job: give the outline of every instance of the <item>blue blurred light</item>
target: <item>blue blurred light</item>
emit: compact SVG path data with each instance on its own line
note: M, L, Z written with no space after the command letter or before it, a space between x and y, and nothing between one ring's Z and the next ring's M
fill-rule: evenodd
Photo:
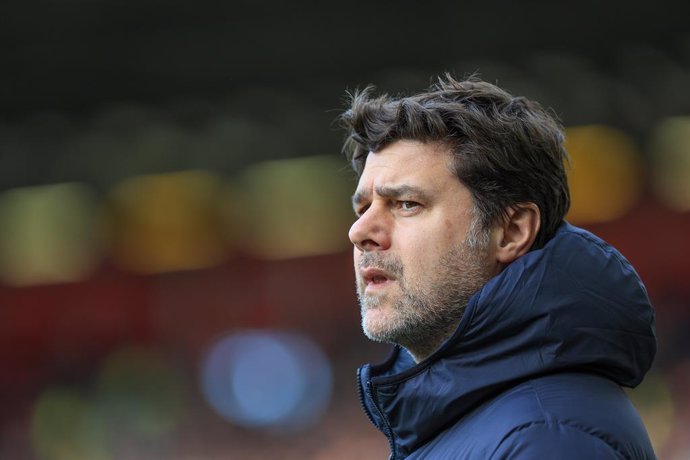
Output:
M261 331L245 331L229 335L216 342L208 351L201 370L201 388L208 404L223 418L239 425L257 428L273 428L283 430L298 430L316 422L329 403L332 389L332 376L330 363L324 354L314 342L303 336L294 333Z

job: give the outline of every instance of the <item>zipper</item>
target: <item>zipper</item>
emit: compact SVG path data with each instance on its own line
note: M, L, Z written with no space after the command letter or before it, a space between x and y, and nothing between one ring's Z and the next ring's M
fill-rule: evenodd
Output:
M362 387L361 378L361 368L357 368L357 387L360 404L370 422L378 429L378 427L373 418L365 402L364 397L364 391Z
M393 432L387 419L379 407L377 399L374 394L373 389L373 385L371 381L366 382L367 387L366 390L369 396L372 400L374 406L384 424L383 429L384 434L388 440L389 446L391 452L389 460L395 459L395 448ZM370 421L375 427L379 428L365 403L361 379L361 368L357 370L357 385L360 401L365 413Z

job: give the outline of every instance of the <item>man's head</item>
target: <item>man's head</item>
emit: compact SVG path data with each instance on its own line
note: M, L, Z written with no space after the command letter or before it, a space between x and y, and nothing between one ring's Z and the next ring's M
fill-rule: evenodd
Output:
M351 108L340 118L348 132L344 150L360 178L353 202L358 217L349 234L355 248L355 264L365 332L372 338L402 344L420 359L431 353L456 328L469 297L506 265L532 248L541 247L552 236L568 209L569 196L564 165L563 133L558 123L536 103L522 98L515 98L495 86L475 79L459 83L448 76L425 93L405 98L371 97L371 89L353 95Z

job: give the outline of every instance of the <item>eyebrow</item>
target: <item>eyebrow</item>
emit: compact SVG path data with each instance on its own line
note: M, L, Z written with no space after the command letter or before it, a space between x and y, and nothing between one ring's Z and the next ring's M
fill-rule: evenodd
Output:
M418 198L424 201L428 201L428 193L418 187L410 185L403 184L398 186L382 186L376 187L376 194L385 198L399 198L405 196ZM352 204L354 208L371 198L369 191L362 191L360 192L356 192L352 197Z

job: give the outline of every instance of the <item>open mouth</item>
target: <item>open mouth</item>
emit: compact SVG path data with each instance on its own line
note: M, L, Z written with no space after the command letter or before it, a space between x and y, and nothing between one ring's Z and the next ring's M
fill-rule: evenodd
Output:
M383 270L376 268L367 268L360 271L363 280L367 287L372 286L380 286L394 280L393 277Z

